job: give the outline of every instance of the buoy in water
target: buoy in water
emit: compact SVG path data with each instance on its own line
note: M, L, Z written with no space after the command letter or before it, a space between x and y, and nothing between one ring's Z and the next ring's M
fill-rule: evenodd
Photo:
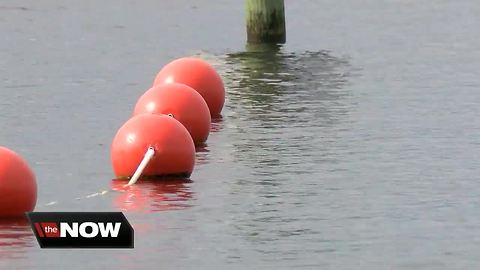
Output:
M195 159L195 147L192 138L186 129L180 122L169 116L152 114L142 114L133 117L124 124L118 131L112 142L111 153L112 167L117 178L129 179L134 173L141 162L148 148L152 146L156 152L142 173L143 176L158 177L172 176L175 177L189 177L193 170Z
M37 186L35 176L25 160L13 151L4 147L0 147L0 217L8 217L23 216L26 212L30 212L35 208L37 197Z
M177 83L164 84L150 88L147 92L139 98L134 110L134 116L137 115L147 113L171 115L186 127L196 145L201 145L207 140L210 129L211 118L209 108L201 95L192 88L186 85Z
M202 59L190 57L176 59L162 68L157 75L154 81L154 86L155 86L165 83L183 83L195 89L205 100L209 108L212 117L219 117L225 101L225 91L222 79L212 66Z

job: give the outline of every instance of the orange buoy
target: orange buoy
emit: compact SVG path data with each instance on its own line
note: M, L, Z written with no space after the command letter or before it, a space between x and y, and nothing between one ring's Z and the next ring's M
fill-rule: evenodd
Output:
M118 131L112 142L111 151L111 156L112 164L115 175L119 178L128 178L132 176L142 160L147 150L150 146L154 148L155 153L143 172L143 176L161 177L168 176L189 177L193 170L195 159L195 147L192 139L185 127L180 122L169 116L152 114L142 114L133 117L124 124Z
M37 197L37 188L35 176L25 160L13 151L4 147L0 147L0 217L6 217L23 216L26 212L30 212L35 208Z
M196 146L201 145L207 140L209 134L211 119L209 108L201 95L192 88L184 84L172 83L170 84L164 84L150 88L145 94L141 96L136 105L134 111L134 116L145 113L164 114L166 115L171 114L177 120L184 125L189 132Z
M220 115L225 101L225 91L222 79L212 66L203 60L191 57L187 57L174 60L161 69L154 80L154 86L155 86L165 83L173 83L173 82L186 84L196 90L205 100L209 108L212 117L216 117Z

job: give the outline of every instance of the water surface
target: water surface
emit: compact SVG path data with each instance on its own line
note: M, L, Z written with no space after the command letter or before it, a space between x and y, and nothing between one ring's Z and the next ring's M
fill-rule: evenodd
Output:
M99 269L149 269L153 268L206 269L359 269L474 269L479 267L477 229L480 223L478 174L480 119L479 75L480 57L479 6L476 1L326 1L300 0L287 2L287 44L281 47L245 46L243 5L234 1L55 1L6 1L0 5L0 144L15 150L27 159L37 175L39 187L38 211L123 211L136 229L135 250L40 250L25 221L3 221L0 225L0 267L14 269ZM150 86L157 71L170 60L187 55L198 55L210 61L224 78L227 90L227 99L222 119L214 121L207 146L197 152L197 164L191 180L162 183L142 182L126 192L117 191L89 199L81 198L91 193L119 186L112 179L109 155L110 143L116 131L131 114L136 99Z

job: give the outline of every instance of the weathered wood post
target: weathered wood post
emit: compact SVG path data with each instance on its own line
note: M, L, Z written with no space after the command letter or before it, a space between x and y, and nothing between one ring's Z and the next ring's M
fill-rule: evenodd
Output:
M285 43L286 39L285 21L284 0L246 0L246 14L247 36L247 43Z

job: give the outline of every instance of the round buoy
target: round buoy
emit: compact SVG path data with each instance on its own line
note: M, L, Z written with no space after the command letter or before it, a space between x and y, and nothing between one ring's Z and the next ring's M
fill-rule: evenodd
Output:
M154 81L154 86L166 83L182 83L191 87L201 94L208 106L212 117L219 117L225 101L225 91L222 79L212 66L203 60L191 57L176 59L163 67L157 75Z
M171 115L177 120L182 123L189 132L196 146L201 145L207 140L209 134L211 119L210 112L206 103L200 94L187 85L175 83L170 84L163 84L149 89L145 94L141 96L136 105L134 111L134 116L145 113L149 113Z
M189 177L193 170L195 159L195 147L192 138L186 129L180 122L169 116L152 114L141 114L133 117L124 124L118 131L113 140L111 148L111 156L112 164L115 175L119 178L130 178L134 173L141 162L148 148L153 146L155 154L143 171L143 176L160 177L168 176Z
M0 147L0 217L8 217L21 216L28 212L32 211L35 207L37 198L37 188L35 176L25 160L14 152L4 147Z

